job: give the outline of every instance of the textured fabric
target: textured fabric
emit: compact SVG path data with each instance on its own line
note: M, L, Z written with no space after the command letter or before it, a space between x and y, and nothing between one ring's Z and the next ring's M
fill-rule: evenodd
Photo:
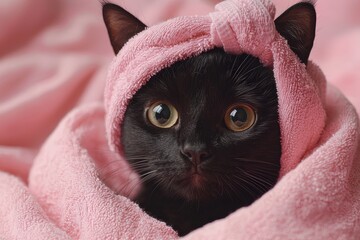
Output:
M117 149L121 154L121 145L120 140L122 119L126 110L126 106L133 95L149 78L160 70L176 61L195 55L215 47L221 47L225 45L230 52L236 54L247 53L259 57L264 64L273 66L279 98L279 110L282 144L281 173L282 176L296 166L307 151L310 151L318 140L325 124L325 113L323 103L325 88L324 78L311 62L309 68L314 70L309 72L289 48L286 42L275 29L274 20L274 6L267 1L237 0L230 0L218 4L215 11L208 16L200 17L183 17L174 19L153 27L133 38L125 45L113 62L109 72L105 91L106 125L111 149ZM316 74L315 81L311 74ZM309 132L309 125L313 126Z
M282 149L280 179L274 188L249 207L240 209L226 218L210 224L189 234L185 239L212 239L215 235L217 239L283 239L287 236L296 239L355 239L360 237L360 228L358 223L360 219L359 150L359 120L354 108L335 90L331 86L327 86L324 75L316 65L310 61L306 67L290 49L286 41L275 31L274 20L274 8L268 1L228 0L216 6L216 11L205 17L191 17L174 19L149 29L132 38L120 52L113 62L108 75L105 95L106 123L109 143L111 149L122 154L120 138L122 122L127 105L131 98L154 74L176 61L190 57L215 47L223 47L228 52L237 54L248 53L258 57L265 64L273 68L279 99L279 116Z
M121 154L120 128L127 103L138 89L154 74L174 62L219 46L233 53L250 53L260 58L266 66L273 66L279 95L279 109L282 139L281 178L275 187L250 206L240 209L227 217L209 224L189 234L183 239L360 239L360 200L359 123L355 109L339 91L326 82L320 69L312 62L305 68L274 29L275 7L268 1L232 0L217 5L213 13L196 17L182 17L151 27L131 40L113 61L106 79L105 108L102 102L106 68L112 53L101 18L100 4L85 0L74 1L58 0L11 1L6 0L0 3L0 118L0 239L177 239L177 234L170 227L150 217L131 201L139 188L138 176L132 172ZM330 80L343 90L355 106L360 110L359 86L359 27L358 1L318 1L319 21L326 20L318 34L320 41L314 55ZM120 1L147 23L154 23L172 16L209 12L211 4L202 0L178 0L134 1ZM332 28L343 31L344 35L331 39L323 33ZM283 10L290 5L277 1ZM348 24L350 30L346 32L341 22ZM150 10L141 12L146 7Z
M133 187L136 183L136 177L129 169L126 163L115 154L108 151L104 131L104 111L102 105L92 105L74 111L65 118L50 137L38 155L30 175L30 182L29 187L31 191L37 198L40 204L50 218L73 239L174 239L177 235L171 228L145 214L137 205L121 195L128 197L135 193ZM119 174L112 175L112 179L107 179L107 174L115 169L120 170ZM104 167L111 165L111 169ZM98 171L102 169L108 172Z

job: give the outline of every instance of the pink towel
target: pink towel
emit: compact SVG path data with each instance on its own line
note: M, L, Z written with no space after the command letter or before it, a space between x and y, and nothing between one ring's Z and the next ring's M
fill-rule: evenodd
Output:
M30 191L34 194L47 215L58 227L64 231L73 239L174 239L177 235L171 228L145 214L137 205L121 195L130 196L132 191L126 189L126 185L131 179L136 178L128 168L127 164L116 155L108 150L105 137L104 120L104 112L102 104L84 107L74 111L65 118L44 145L36 159L30 174ZM106 176L106 172L97 171L105 168L108 172L117 169L122 173L118 178L107 181L102 181ZM103 166L112 166L110 169Z
M163 68L178 60L195 55L217 46L235 54L248 53L258 56L265 65L273 66L279 97L279 111L282 141L281 176L276 186L250 206L240 209L227 217L209 224L189 234L186 239L360 239L360 173L359 120L355 110L339 91L325 82L325 78L319 68L310 61L306 68L289 48L286 42L276 31L274 25L275 8L268 0L228 0L217 5L215 11L205 16L176 18L149 28L129 41L114 60L109 70L105 94L105 108L102 104L85 105L74 110L64 118L42 147L30 169L29 186L9 174L0 172L0 238L9 239L176 239L177 235L171 228L144 213L131 199L136 193L137 178L123 159L120 138L120 128L128 102L136 91L153 75ZM112 180L107 177L112 170L118 172ZM29 151L26 156L34 155ZM136 185L129 186L129 182Z
M111 150L118 149L121 155L120 127L127 105L133 94L153 75L163 68L177 61L205 51L215 47L223 47L228 52L236 54L247 53L258 57L264 64L274 66L274 73L279 94L279 110L282 144L281 175L285 174L297 165L305 154L313 149L319 139L325 124L325 112L323 104L325 96L325 80L319 69L311 62L306 70L305 65L301 64L286 42L275 29L274 18L276 8L268 1L235 1L230 0L216 5L216 11L206 16L177 18L152 27L129 41L119 53L111 65L107 80L105 92L106 124ZM308 126L312 126L311 131Z

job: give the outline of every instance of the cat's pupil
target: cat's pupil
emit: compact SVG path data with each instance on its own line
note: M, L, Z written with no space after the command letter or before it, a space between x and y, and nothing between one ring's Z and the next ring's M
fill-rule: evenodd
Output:
M160 124L164 124L169 120L171 115L171 111L169 107L165 104L160 104L153 108L155 118Z
M230 114L231 119L235 125L240 127L241 126L247 121L248 116L246 110L242 108L237 108L239 109L234 109Z

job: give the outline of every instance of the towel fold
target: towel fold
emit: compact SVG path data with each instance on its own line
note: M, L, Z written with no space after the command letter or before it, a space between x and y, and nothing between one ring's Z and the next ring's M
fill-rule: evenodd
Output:
M176 234L171 228L147 215L134 203L128 199L133 191L134 184L132 180L137 180L124 161L119 160L118 156L107 150L107 143L105 138L104 119L104 111L102 105L92 105L74 111L65 118L43 146L32 167L29 179L29 186L31 193L35 195L43 209L45 209L48 216L53 221L73 239L170 239L175 238ZM112 174L113 179L106 180L109 165L113 169L117 169L120 174ZM125 189L128 185L132 189Z
M229 0L220 3L210 15L175 18L151 27L131 39L119 53L112 63L106 80L105 103L87 103L74 109L62 119L56 128L41 146L40 150L18 151L19 155L11 154L14 150L10 144L0 149L0 239L178 239L177 233L169 226L147 215L131 199L137 194L140 184L138 177L131 169L122 155L120 138L122 121L128 104L134 94L155 74L165 67L179 60L184 59L216 47L224 47L226 51L237 54L249 53L259 58L265 65L273 67L279 98L279 113L282 143L281 177L275 186L250 206L239 209L227 217L208 224L192 232L182 239L360 239L360 130L358 114L345 97L334 87L325 81L325 77L319 68L310 61L307 66L301 63L274 27L275 6L267 0ZM83 87L83 77L79 77L78 86ZM83 73L91 75L94 64L91 68ZM32 128L27 132L37 132ZM28 141L23 145L32 145ZM70 106L64 105L62 110Z

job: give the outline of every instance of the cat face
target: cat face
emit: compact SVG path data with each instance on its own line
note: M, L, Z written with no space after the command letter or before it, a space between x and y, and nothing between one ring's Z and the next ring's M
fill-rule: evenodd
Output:
M136 93L129 105L122 126L121 141L125 156L135 171L139 173L145 187L160 189L166 194L189 200L225 198L240 198L246 203L250 203L273 186L278 176L280 165L280 133L278 121L276 88L272 70L264 67L255 57L244 55L236 56L226 53L219 48L177 63L161 71ZM302 62L306 64L312 47L315 34L316 14L312 2L301 2L291 7L275 20L276 29L288 42L289 46ZM144 24L122 8L106 2L103 7L103 15L113 49L116 54L130 38L146 28Z
M144 183L155 184L159 188L186 200L218 198L228 195L236 198L253 200L273 186L277 179L280 166L280 133L278 121L276 88L272 70L262 66L258 59L248 55L235 56L226 53L221 49L215 49L193 58L179 62L157 74L135 95L128 107L122 129L122 139L124 154L133 167L140 175Z

